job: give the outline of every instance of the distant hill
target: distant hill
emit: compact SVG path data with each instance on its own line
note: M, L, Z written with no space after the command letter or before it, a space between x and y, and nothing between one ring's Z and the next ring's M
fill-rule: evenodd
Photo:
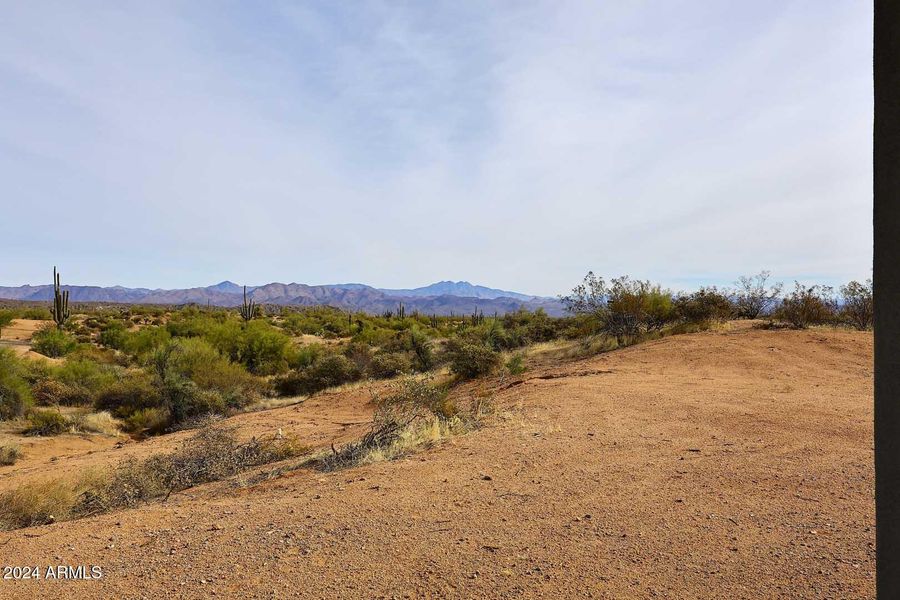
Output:
M452 296L485 299L508 298L526 301L531 301L539 297L472 284L466 281L442 281L427 286L411 289L380 289L380 291L392 296L414 297L441 296L447 295Z
M271 283L259 286L247 286L248 296L259 303L289 306L306 306L325 305L375 314L396 309L402 301L407 312L418 311L427 314L470 314L477 309L487 314L503 314L523 308L530 310L542 309L551 315L557 316L563 313L561 304L556 299L539 297L460 282L443 281L428 286L406 290L379 289L358 283L313 286L296 283ZM225 306L241 305L244 287L229 281L225 281L211 286L169 290L159 289L62 285L63 289L69 290L71 302L181 305L190 304ZM50 301L53 293L53 285L0 287L0 299L28 301Z

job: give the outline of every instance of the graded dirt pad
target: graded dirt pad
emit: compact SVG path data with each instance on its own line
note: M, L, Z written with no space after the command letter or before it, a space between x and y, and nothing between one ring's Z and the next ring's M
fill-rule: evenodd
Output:
M872 451L872 334L837 331L767 331L744 329L667 338L587 360L526 372L520 383L487 381L457 391L462 394L495 389L500 414L493 425L404 459L327 474L302 470L246 488L199 487L138 509L0 534L3 563L24 565L102 565L104 578L92 581L0 581L0 597L85 598L246 598L499 597L688 598L874 598L874 517Z

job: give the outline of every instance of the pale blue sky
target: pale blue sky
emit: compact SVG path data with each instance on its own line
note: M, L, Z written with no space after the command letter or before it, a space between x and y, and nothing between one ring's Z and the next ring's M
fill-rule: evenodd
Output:
M854 0L788 2L343 2L36 2L6 2L0 15L0 285L46 282L55 263L69 283L155 287L206 285L226 279L254 284L283 280L310 283L362 282L384 287L412 287L443 279L462 279L502 288L549 295L566 291L590 269L608 276L625 273L688 288L704 281L721 283L766 267L781 279L816 278L831 282L869 277L871 257L871 4Z

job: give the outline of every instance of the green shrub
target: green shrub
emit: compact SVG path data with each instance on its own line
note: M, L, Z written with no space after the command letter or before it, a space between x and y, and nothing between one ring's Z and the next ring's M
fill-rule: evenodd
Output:
M99 393L96 398L95 405L98 410L105 410L120 418L127 419L136 412L145 409L160 408L163 402L160 387L149 374L141 371L129 371L119 375L116 382Z
M310 366L320 357L326 353L325 347L320 344L308 344L295 349L289 355L288 362L290 369L301 369Z
M145 408L136 410L125 419L125 426L129 431L142 434L153 435L161 433L165 431L171 421L171 417L167 409L158 407L156 408Z
M88 397L85 402L92 402L100 392L116 383L120 369L117 367L105 364L100 364L91 360L83 359L74 360L70 358L60 365L52 369L52 378L72 388L81 388Z
M464 379L470 379L489 374L497 367L500 361L500 355L484 345L456 340L451 340L448 344L448 354L451 372Z
M714 287L701 288L692 294L680 294L675 301L675 306L678 316L684 321L690 323L707 323L728 320L734 316L734 308L729 298Z
M368 373L372 378L379 379L383 379L392 378L409 371L411 367L409 359L403 353L385 353L377 353L373 358L368 366Z
M620 345L649 331L655 331L676 320L679 316L670 292L647 281L634 281L625 276L612 279L609 285L601 278L589 272L582 283L574 288L569 296L560 298L568 312L584 317L597 323L593 331L586 331L587 334L602 332L615 337Z
M789 324L796 329L804 329L812 325L819 325L833 322L836 316L837 306L833 296L833 292L830 287L817 285L806 287L795 281L795 290L784 298L781 305L775 313L776 318Z
M525 360L524 354L520 353L516 353L508 359L505 365L511 375L520 375L526 371Z
M23 415L33 402L29 386L25 378L26 372L21 360L9 349L0 348L0 419L10 419Z
M245 397L247 403L256 398L263 389L263 382L249 373L239 364L232 363L215 348L203 339L198 338L174 339L161 353L165 354L166 363L163 367L163 380L172 374L188 379L202 389L216 391L222 394Z
M121 350L125 349L126 340L128 337L128 332L124 324L120 321L113 321L102 328L99 338L99 342L103 345L107 347Z
M332 387L344 384L359 379L360 373L353 362L344 356L336 354L328 354L321 357L309 367L286 374L275 381L275 386L280 395L284 396L301 395L308 395Z
M176 376L167 378L163 383L161 393L164 407L168 409L171 425L175 425L198 416L212 414L224 414L230 407L228 402L223 395L213 390L203 390L192 381L188 379Z
M49 357L59 357L64 356L76 348L77 342L74 337L52 325L48 325L34 333L32 339L32 350Z
M23 434L31 436L49 436L58 435L72 430L72 422L65 416L56 410L50 409L33 409L26 415L26 426L23 431Z
M431 369L434 365L434 360L431 340L427 336L419 327L413 326L409 331L409 343L414 359L414 367L421 372L425 372Z

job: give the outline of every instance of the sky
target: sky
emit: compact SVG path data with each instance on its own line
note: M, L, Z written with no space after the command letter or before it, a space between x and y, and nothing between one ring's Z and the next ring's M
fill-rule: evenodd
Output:
M625 274L685 290L768 269L777 280L840 282L871 277L872 166L871 3L849 0L494 2L228 2L50 2L7 2L0 16L0 285L48 284L55 264L68 284L174 288L207 285L227 279L252 285L276 281L315 284L359 282L398 289L451 279L546 296L566 292L590 270L608 277Z

